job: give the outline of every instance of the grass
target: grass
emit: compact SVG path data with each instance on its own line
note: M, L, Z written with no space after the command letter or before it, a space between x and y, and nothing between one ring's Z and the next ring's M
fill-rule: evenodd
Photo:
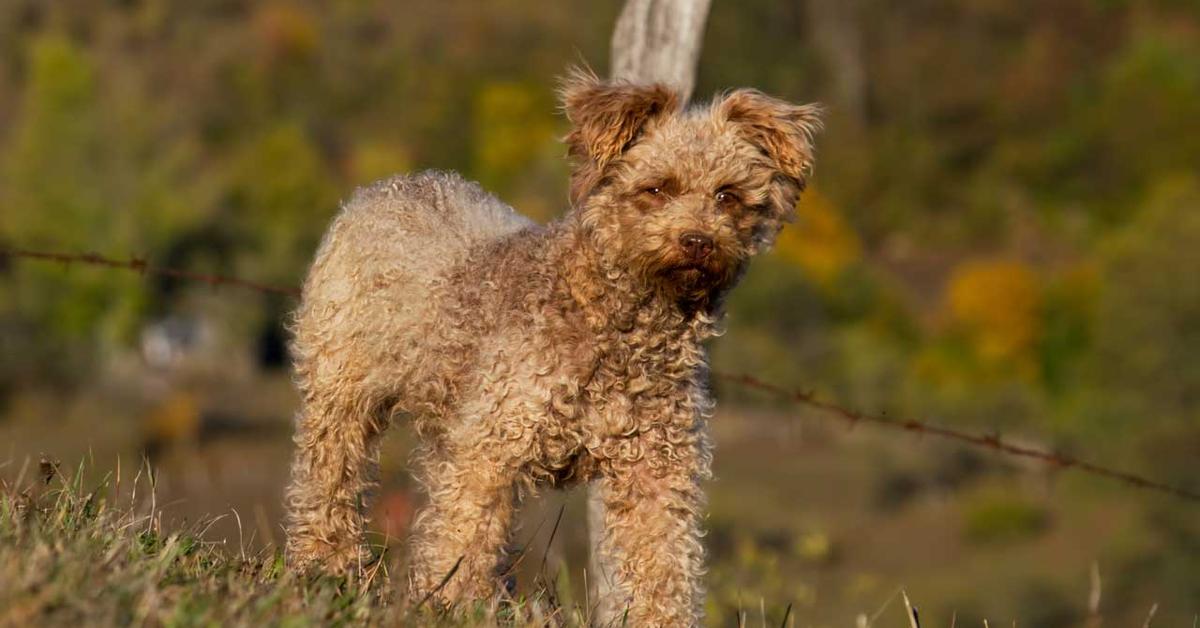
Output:
M423 625L452 626L587 624L586 612L556 605L545 586L529 600L497 600L452 617L426 608L413 611L392 593L384 560L351 578L305 577L286 569L281 555L273 550L253 553L202 540L215 519L165 531L153 497L153 477L142 472L124 487L117 478L108 478L92 491L84 488L82 468L72 475L61 475L52 463L41 464L42 477L30 483L0 486L0 626L57 625L119 626L138 625L189 626Z
M203 540L220 517L185 525L174 531L164 529L154 490L154 477L146 468L123 484L118 475L106 476L94 489L85 487L84 463L73 473L62 474L55 463L42 461L37 479L0 480L0 626L263 626L415 625L424 626L590 626L588 605L570 602L569 584L538 577L529 598L499 598L452 615L403 600L387 573L400 573L393 561L381 560L348 578L305 576L286 569L282 555L274 549L248 553L243 547ZM736 625L778 625L761 600L738 607ZM788 603L782 626L796 626L796 619ZM858 625L875 625L863 616Z
M351 578L307 577L286 569L281 556L274 550L249 551L244 543L211 542L217 527L239 521L236 513L189 523L166 525L156 497L155 478L146 470L122 479L119 471L86 484L84 464L65 474L53 463L43 462L34 474L20 473L12 484L0 479L0 627L37 625L154 626L348 625L501 626L589 625L588 602L562 577L550 578L541 573L563 508L554 508L543 526L552 540L540 541L537 529L530 537L527 565L539 565L538 574L522 587L525 597L497 599L452 616L424 607L414 612L402 594L401 569L391 554ZM831 596L802 595L795 587L814 579L779 566L791 553L814 573L835 569L844 551L907 557L918 533L911 526L889 532L877 521L868 535L847 541L825 535L822 528L796 538L805 542L780 545L771 538L751 544L748 537L769 511L742 510L737 519L715 528L708 541L712 551L708 618L712 625L815 626L852 625L867 627L979 625L979 617L995 614L949 602L935 605L940 594L927 576L911 582L921 564L898 568L878 586L897 588L892 596L872 594L874 613L843 614L844 622L813 618L818 612L839 602ZM1116 588L1104 619L1135 616L1137 625L1173 625ZM1072 613L1072 625L1098 625L1101 607L1099 572L1093 561L1091 591L1085 608ZM961 579L980 590L983 597L997 595L1011 571L992 579L956 564ZM988 544L976 558L990 571L1018 546ZM1045 604L1025 597L1021 626L1062 625L1027 618ZM918 583L925 603L918 615L898 586ZM883 543L859 547L862 538L887 535ZM933 526L937 520L921 518L914 523ZM732 467L727 472L736 486L737 474ZM986 504L995 492L981 491Z

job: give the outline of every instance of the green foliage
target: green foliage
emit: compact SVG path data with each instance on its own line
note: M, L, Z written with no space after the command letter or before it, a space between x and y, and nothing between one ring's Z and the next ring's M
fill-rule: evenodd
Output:
M1108 184L1116 192L1122 184L1130 191L1141 191L1164 174L1194 172L1194 164L1200 163L1200 139L1195 132L1196 119L1200 119L1200 73L1196 72L1196 65L1200 60L1200 44L1195 38L1147 25L1139 30L1106 72L1099 101L1094 110L1096 130L1101 138L1100 154L1112 160L1103 169L1119 176ZM1137 159L1126 159L1130 155L1138 155Z
M1092 342L1092 329L1097 287L1095 273L1089 269L1076 269L1057 278L1045 288L1040 315L1042 331L1035 349L1042 384L1049 394L1058 396L1077 389L1080 385L1079 371Z
M939 305L973 250L1019 263L1068 248L1072 268L1097 268L1097 242L1138 213L1137 202L1160 180L1200 160L1194 125L1200 98L1194 12L1168 1L1134 9L1127 4L1074 1L1060 14L987 3L941 1L932 13L892 6L886 16L852 10L844 44L863 42L857 61L872 71L863 112L838 103L842 58L827 55L823 18L798 6L757 1L713 8L697 98L718 88L748 84L797 100L831 100L830 129L819 139L820 166L797 223L782 234L777 256L756 267L731 304L731 328L747 342L716 349L722 363L812 385L884 398L898 390L918 410L949 373L965 387L1024 386L1046 406L1075 402L1089 355L1094 301L1066 275L1040 276L1019 317L983 321L1013 304L1011 290L982 303L973 321L951 321ZM151 256L173 263L282 283L297 282L326 222L353 186L412 167L462 169L540 220L562 212L566 177L553 98L553 77L576 58L603 60L614 8L572 4L389 9L383 2L328 5L265 4L213 15L187 6L110 7L98 21L83 6L0 18L13 89L0 94L0 115L12 116L3 146L1 237L14 244ZM48 348L121 347L147 315L176 308L189 290L144 291L136 277L22 264L0 289L11 295L10 329L35 329ZM454 31L453 45L435 34Z
M1193 176L1164 180L1148 197L1137 219L1110 240L1103 249L1105 279L1097 313L1095 368L1098 385L1145 421L1194 420L1200 418L1200 362L1196 358L1200 351L1200 283L1184 279L1188 269L1200 268L1200 184Z
M1189 0L1067 0L1057 3L945 0L874 7L842 2L851 20L832 29L812 4L750 0L713 5L699 71L697 101L720 89L748 85L797 101L825 101L831 111L808 195L774 252L755 262L729 303L728 334L712 346L716 367L811 390L866 411L1047 436L1047 447L1108 446L1122 466L1194 486L1200 382L1200 294L1191 269L1200 268L1200 126L1200 10ZM175 266L288 285L298 282L328 220L354 187L396 172L428 167L462 170L540 221L565 210L566 170L553 94L554 77L582 57L603 74L611 26L620 3L571 2L441 3L256 3L234 0L220 3L0 3L0 245L145 257ZM13 390L50 372L68 380L86 380L100 359L127 356L143 323L166 312L193 312L199 287L100 269L15 262L0 270L0 388ZM1195 562L1170 557L1193 551L1174 521L1146 526L1155 546L1126 561L1137 574L1169 573L1182 582ZM291 303L230 293L212 325L247 344ZM977 503L971 516L980 539L1030 534L1037 524L1028 507ZM218 595L204 588L175 596L174 621L221 617ZM273 588L254 589L251 607L276 608L294 592L264 560ZM116 586L111 617L133 621L141 593ZM843 102L842 79L858 70L864 78L862 103ZM913 478L899 477L884 489L902 513ZM304 591L330 608L351 602L319 587ZM726 611L738 603L735 574L716 599ZM201 545L183 558L229 566ZM722 402L761 402L722 386ZM803 596L777 577L766 589ZM920 475L920 491L937 484Z
M975 543L984 544L1005 544L1028 539L1041 533L1049 523L1048 515L1044 508L1013 494L993 492L985 492L967 503L964 518L964 533L967 539Z
M791 605L801 615L818 602L817 588L814 582L790 574L799 563L820 565L836 562L836 546L828 534L821 530L810 530L792 539L790 532L777 530L759 534L738 526L718 523L710 537L713 567L709 574L710 590L705 612L714 623L737 623L740 617L748 615L776 623Z
M476 94L473 119L474 153L474 171L482 183L493 189L502 187L518 179L530 168L533 161L547 156L556 157L560 151L555 140L554 104L547 96L546 91L515 83L488 83Z
M337 193L319 153L303 129L295 124L283 123L252 139L236 156L230 166L228 203L222 212L222 228L227 230L232 241L238 243L241 254L237 269L277 283L297 284L306 265L337 205Z
M105 149L109 136L97 89L96 69L88 54L63 37L48 35L33 40L30 46L30 77L0 174L3 184L0 199L6 206L20 209L0 213L0 238L25 247L76 250L131 249L138 237L128 209L121 206L119 181L113 181L115 158ZM19 316L30 321L47 340L79 343L112 342L127 334L144 301L135 278L86 271L65 275L59 268L34 268L24 280L4 286L6 307L14 308Z

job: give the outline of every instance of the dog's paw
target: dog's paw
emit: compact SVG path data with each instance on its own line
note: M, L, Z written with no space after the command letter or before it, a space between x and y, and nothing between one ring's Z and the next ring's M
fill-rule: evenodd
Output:
M377 560L367 549L358 543L343 547L338 547L316 539L289 539L285 553L286 562L290 569L304 574L355 577L367 571Z

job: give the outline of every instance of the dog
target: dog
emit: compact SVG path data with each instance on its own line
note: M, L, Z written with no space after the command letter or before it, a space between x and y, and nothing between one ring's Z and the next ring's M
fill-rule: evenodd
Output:
M538 489L592 481L602 498L604 529L600 550L612 570L611 606L634 626L692 626L702 621L704 557L702 522L712 451L707 425L713 412L704 342L719 332L723 302L754 256L767 250L793 211L813 167L813 136L820 128L820 106L790 104L751 89L736 89L686 109L669 86L604 80L576 69L561 82L560 97L571 127L565 139L572 162L569 213L547 226L538 226L458 174L433 172L394 177L359 190L332 223L319 248L291 326L295 373L303 404L297 418L292 484L288 490L288 559L297 567L349 572L368 558L361 541L366 495L375 483L379 437L397 415L412 420L421 443L414 456L415 472L429 499L413 524L408 582L410 598L447 606L492 598L503 592L514 514L522 496Z

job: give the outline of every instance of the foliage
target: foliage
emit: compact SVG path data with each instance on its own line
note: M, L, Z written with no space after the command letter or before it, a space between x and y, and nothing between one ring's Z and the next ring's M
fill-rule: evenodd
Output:
M809 189L798 205L796 227L781 232L776 247L780 255L799 266L811 280L822 285L829 285L851 264L859 261L861 249L857 236L828 198L822 195L816 189Z
M1046 438L1045 446L1107 452L1125 468L1195 487L1200 398L1200 281L1200 181L1200 11L1195 2L1102 0L937 0L872 7L860 2L713 2L698 78L697 99L729 87L750 86L797 101L825 101L830 111L809 190L773 252L756 261L728 305L728 333L713 345L714 366L829 396L857 408ZM503 3L279 2L44 2L0 2L0 246L96 252L287 285L297 283L338 201L374 178L425 167L463 170L539 221L565 211L566 165L556 139L566 130L554 102L555 77L569 64L588 60L602 73L617 3L516 1ZM88 384L135 361L139 332L160 317L187 313L226 333L228 347L279 341L289 301L232 294L215 307L206 287L103 270L0 260L0 407L29 383ZM1178 520L1146 514L1145 542L1119 559L1134 575L1124 590L1136 598L1147 573L1163 572L1187 598L1196 552ZM258 584L229 575L238 590L261 601L302 589L319 608L360 608L329 589L278 580ZM881 489L880 502L899 516L938 482L902 475ZM1017 506L974 504L977 529L1028 527L1032 519ZM161 424L187 427L196 410L168 405ZM144 600L118 586L106 613ZM861 102L845 102L845 76L862 76ZM843 7L847 22L829 25L820 5ZM762 402L720 387L721 402ZM738 602L736 590L714 596L725 611ZM188 603L199 609L219 594L209 592ZM132 551L125 540L104 551Z
M86 54L67 39L47 35L32 42L29 85L20 107L26 114L16 127L3 163L3 202L8 206L36 208L30 211L6 211L0 219L5 238L30 247L58 246L73 249L132 247L139 235L129 215L114 210L123 192L112 178L120 164L105 148L107 141L97 90L96 69ZM4 286L9 302L19 304L24 315L38 321L39 332L48 340L97 342L129 330L130 318L138 312L142 297L133 278L114 278L92 273L67 277L36 268L26 281ZM67 233L61 233L63 224L74 225Z
M1105 245L1103 255L1106 283L1099 298L1095 369L1098 385L1129 404L1129 410L1160 420L1200 420L1200 352L1200 284L1180 277L1187 269L1200 268L1200 183L1193 177L1166 180L1150 194L1137 219Z
M971 262L960 265L949 279L947 290L947 309L953 325L961 327L963 333L967 335L971 350L978 359L987 362L1011 361L1026 356L1039 337L1038 318L1041 296L1037 278L1028 266L1019 262L1002 260L987 262Z
M304 130L296 125L284 123L251 140L234 159L231 168L227 205L223 209L222 228L228 229L244 260L236 270L251 271L266 280L286 285L298 283L308 258L315 249L323 226L336 202L335 193L319 154Z
M964 533L969 541L982 544L1002 544L1023 540L1041 533L1048 524L1048 516L1044 509L1021 498L1001 492L986 492L969 501L965 515Z

